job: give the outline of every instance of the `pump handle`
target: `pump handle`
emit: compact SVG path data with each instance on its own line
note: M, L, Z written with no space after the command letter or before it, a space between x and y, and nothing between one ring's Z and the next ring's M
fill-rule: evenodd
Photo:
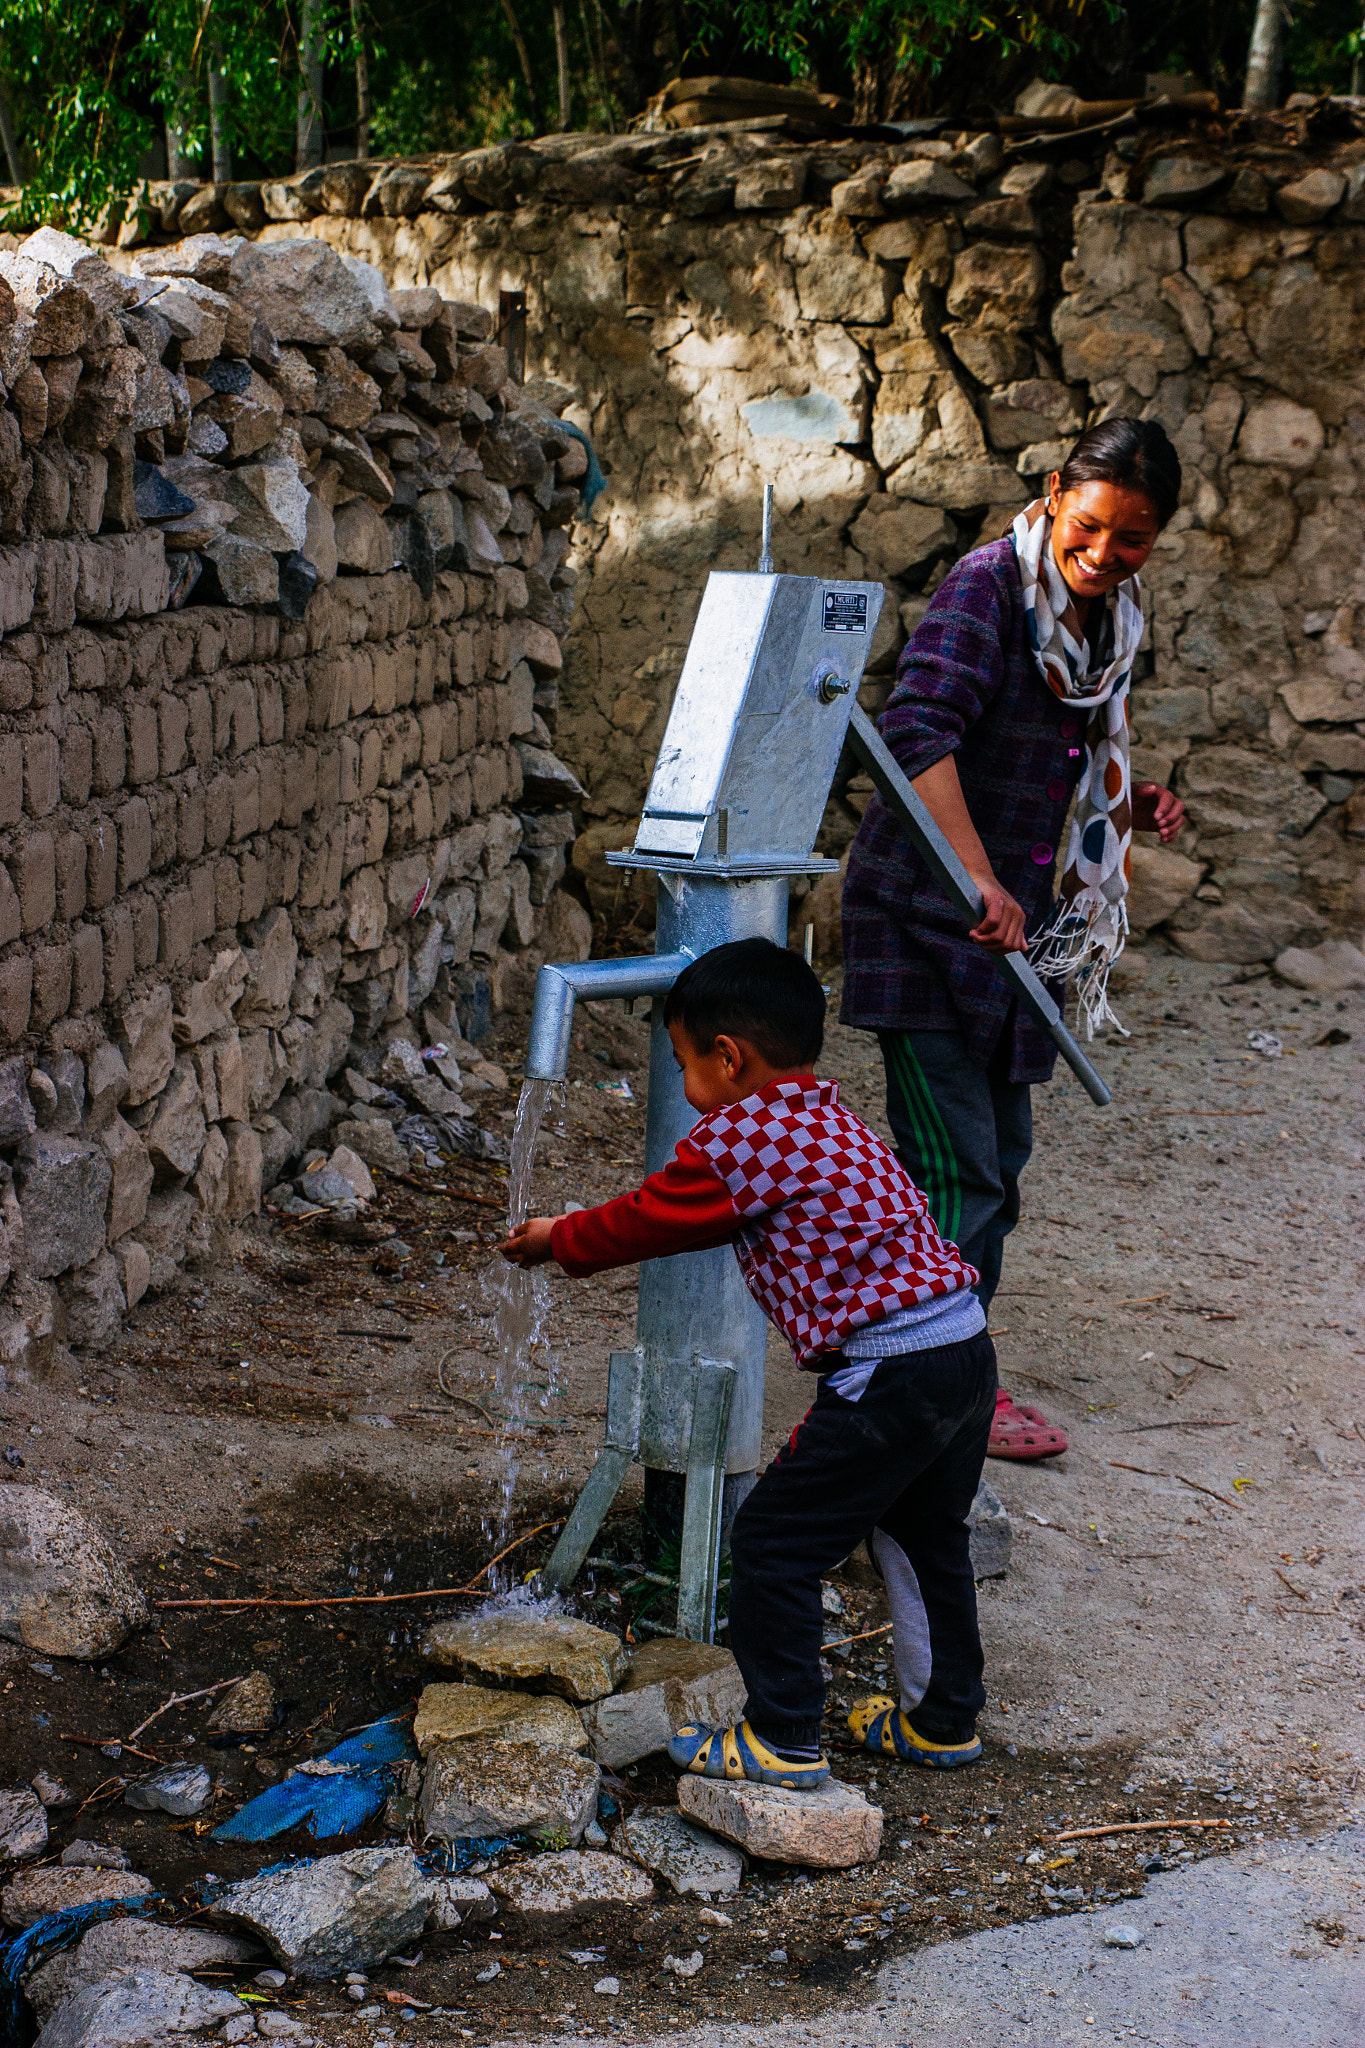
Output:
M854 704L847 735L853 750L865 767L884 802L894 812L915 847L970 926L979 922L983 907L981 895L961 860L862 708ZM1095 1104L1103 1108L1112 1100L1111 1091L1067 1029L1057 1006L1023 953L991 956L1019 999L1046 1031Z

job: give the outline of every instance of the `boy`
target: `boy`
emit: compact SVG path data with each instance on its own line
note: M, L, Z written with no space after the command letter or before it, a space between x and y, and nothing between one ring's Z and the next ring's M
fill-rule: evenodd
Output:
M996 1396L996 1358L973 1287L977 1274L936 1232L923 1197L887 1146L838 1101L837 1086L812 1074L823 1040L825 998L815 974L799 957L761 938L716 947L682 972L665 1002L664 1019L697 1121L666 1167L633 1192L594 1209L525 1221L500 1248L509 1262L526 1267L554 1259L572 1276L732 1241L751 1294L792 1345L799 1368L818 1375L814 1405L745 1500L733 1522L730 1644L748 1689L745 1720L732 1729L681 1728L670 1745L672 1761L695 1774L814 1788L830 1775L819 1745L823 1711L821 1578L867 1538L888 1588L901 1704L879 1695L856 1703L847 1725L869 1750L940 1768L978 1760L975 1720L985 1698L966 1518L980 1478Z

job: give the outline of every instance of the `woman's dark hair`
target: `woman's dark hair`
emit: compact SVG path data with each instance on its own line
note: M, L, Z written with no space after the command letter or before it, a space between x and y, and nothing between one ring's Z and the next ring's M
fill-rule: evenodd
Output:
M772 1067L814 1063L822 1049L826 998L816 973L801 957L764 938L756 937L721 945L700 956L678 976L664 1003L664 1024L679 1023L699 1052L709 1052L720 1033L748 1040Z
M1177 509L1182 482L1181 464L1169 436L1159 422L1118 416L1088 429L1075 444L1059 473L1059 488L1062 493L1089 482L1103 482L1142 490L1151 502L1163 529Z

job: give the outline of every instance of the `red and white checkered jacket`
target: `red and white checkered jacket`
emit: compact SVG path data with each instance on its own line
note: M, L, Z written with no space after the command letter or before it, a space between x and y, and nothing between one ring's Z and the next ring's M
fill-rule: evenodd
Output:
M886 1144L839 1101L837 1084L800 1076L770 1083L756 1094L701 1116L666 1167L630 1196L557 1219L552 1236L553 1255L565 1270L578 1276L632 1261L732 1242L750 1292L792 1346L799 1366L814 1366L856 1329L974 1284L978 1274L939 1236L922 1195Z

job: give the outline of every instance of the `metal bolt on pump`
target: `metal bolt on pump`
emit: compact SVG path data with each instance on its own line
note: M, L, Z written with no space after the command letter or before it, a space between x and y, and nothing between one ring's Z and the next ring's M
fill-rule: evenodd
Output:
M652 998L652 1021L646 1133L646 1172L662 1169L694 1121L662 1020L663 997L687 964L718 945L756 935L787 945L789 878L837 872L837 863L812 852L845 739L849 740L919 849L973 924L981 914L975 886L855 700L885 595L881 585L776 574L771 553L772 485L764 486L762 551L757 572L710 573L633 845L607 862L659 880L654 954L647 956L544 966L537 981L525 1070L527 1078L565 1078L575 999ZM683 1490L678 1633L696 1640L712 1640L722 1529L754 1482L761 1457L766 1321L748 1293L731 1250L725 1246L641 1264L635 1349L610 1356L605 1444L542 1575L548 1586L565 1587L576 1577L633 1459L645 1465L647 1483ZM1021 955L997 961L1099 1103L1109 1093L1062 1025L1056 1008Z

